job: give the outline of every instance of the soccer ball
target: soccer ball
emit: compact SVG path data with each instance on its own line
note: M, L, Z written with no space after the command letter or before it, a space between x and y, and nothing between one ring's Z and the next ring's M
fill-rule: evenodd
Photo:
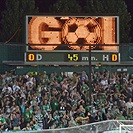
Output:
M84 46L84 45L84 44L98 44L100 42L101 38L101 29L100 24L94 19L96 18L74 18L76 17L72 18L67 21L66 22L63 27L62 32L62 37L63 41L67 44L72 44L74 45L68 46L68 47L74 50L84 50L88 49L88 46ZM79 44L83 45L83 46L76 46L74 44ZM94 45L93 47L90 48L94 49Z

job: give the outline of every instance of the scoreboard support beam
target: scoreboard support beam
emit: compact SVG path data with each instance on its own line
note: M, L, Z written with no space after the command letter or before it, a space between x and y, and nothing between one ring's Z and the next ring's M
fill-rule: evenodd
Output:
M89 81L89 95L90 105L92 100L91 98L92 90L91 76L91 71L92 73L91 68L92 70L91 63L91 44L89 47L89 79L88 77Z

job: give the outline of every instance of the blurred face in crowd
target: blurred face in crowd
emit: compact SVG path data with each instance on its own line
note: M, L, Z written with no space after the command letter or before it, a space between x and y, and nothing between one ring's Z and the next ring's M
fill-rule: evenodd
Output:
M48 103L48 102L45 98L44 104L47 105Z
M86 75L86 72L84 71L82 71L82 76Z
M114 105L117 106L117 101L116 102L115 100Z
M132 100L133 99L129 98L129 102L132 102Z
M99 117L101 115L101 111L98 111L97 115L98 114Z

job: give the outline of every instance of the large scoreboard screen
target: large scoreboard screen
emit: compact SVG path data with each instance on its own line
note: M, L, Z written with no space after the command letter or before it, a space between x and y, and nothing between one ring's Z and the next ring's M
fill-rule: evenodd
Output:
M117 16L47 16L27 15L26 18L26 44L29 44L26 49L25 58L25 62L36 62L36 58L41 64L40 59L42 59L42 64L44 61L44 64L49 62L53 62L55 60L58 65L57 61L61 63L66 62L83 62L88 60L88 53L89 45L93 44L95 45L91 46L92 54L94 57L91 62L100 62L104 61L103 59L104 55L109 57L109 59L111 59L111 55L114 54L119 55L118 53L119 49L118 45L114 45L119 43L119 17ZM99 45L97 44L110 44L105 46ZM110 45L111 43L112 45L111 47Z

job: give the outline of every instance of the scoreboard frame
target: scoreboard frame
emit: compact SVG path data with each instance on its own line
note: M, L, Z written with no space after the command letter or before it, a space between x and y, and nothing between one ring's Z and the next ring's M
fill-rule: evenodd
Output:
M25 64L30 65L89 65L89 51L90 45L88 44L83 44L83 48L85 46L89 49L81 50L70 49L52 50L47 50L33 49L32 46L38 45L38 47L42 45L42 46L46 46L44 47L59 45L57 44L47 44L33 43L29 43L29 22L30 22L29 18L32 19L32 17L58 17L56 18L63 17L68 17L85 18L87 17L92 18L112 17L116 18L116 24L115 22L116 27L116 31L115 33L117 38L116 39L116 44L112 44L112 47L117 46L117 50L107 50L91 49L91 61L92 65L94 64L103 63L108 65L112 65L113 62L114 66L116 64L120 64L120 60L119 45L119 16L109 15L110 16L105 15L99 16L94 15L90 16L86 15L79 16L73 15L26 15L26 42L27 46L26 47L26 51L24 55L24 60ZM67 44L62 43L60 46L66 45ZM77 48L78 44L73 45ZM108 48L110 44L108 42ZM73 44L70 44L71 47ZM67 46L69 47L69 43ZM95 46L97 45L95 44L93 45ZM100 45L99 42L98 44ZM106 43L105 45L107 46ZM94 44L90 44L92 45ZM81 47L81 44L80 45Z

